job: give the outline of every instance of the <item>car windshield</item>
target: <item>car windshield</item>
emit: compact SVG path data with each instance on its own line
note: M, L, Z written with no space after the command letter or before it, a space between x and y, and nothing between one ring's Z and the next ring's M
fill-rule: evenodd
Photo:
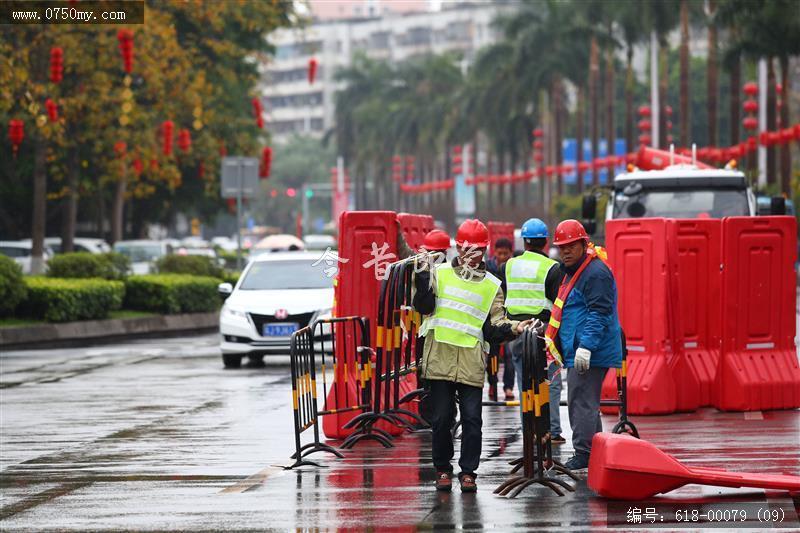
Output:
M747 196L745 189L717 189L689 189L677 190L655 189L645 189L636 194L629 196L620 191L615 194L613 218L630 218L653 217L678 218L694 218L706 216L710 218L721 218L729 216L745 216L749 215Z
M317 289L333 287L333 276L335 275L336 261L334 258L332 266L328 266L325 261L315 265L315 261L260 261L252 264L240 286L239 290L265 290L288 289Z
M152 244L123 244L121 243L114 246L114 250L130 258L131 262L148 262L162 257L164 253L163 247L156 243Z

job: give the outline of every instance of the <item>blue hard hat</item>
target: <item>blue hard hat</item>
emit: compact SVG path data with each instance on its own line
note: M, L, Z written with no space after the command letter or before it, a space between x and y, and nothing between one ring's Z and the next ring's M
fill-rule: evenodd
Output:
M548 229L545 223L541 220L537 218L531 218L522 225L521 232L521 237L525 239L544 238L548 238Z

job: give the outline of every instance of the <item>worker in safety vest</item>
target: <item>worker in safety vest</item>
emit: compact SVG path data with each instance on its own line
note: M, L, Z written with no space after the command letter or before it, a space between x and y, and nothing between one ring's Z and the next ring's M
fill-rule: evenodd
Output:
M489 342L511 340L530 323L507 320L503 307L503 297L500 280L487 271L483 260L489 239L487 227L478 220L467 220L459 227L456 238L458 256L449 264L439 264L429 271L420 272L415 279L416 292L413 299L413 306L419 312L427 316L419 332L425 337L422 365L422 377L428 381L432 408L432 454L436 475L436 489L444 491L451 491L452 461L454 455L453 438L451 431L452 411L457 391L462 425L462 430L459 478L462 492L473 492L477 490L475 480L481 452L482 400L486 354Z
M622 360L621 334L617 310L617 289L613 274L598 255L581 223L575 220L565 220L556 227L554 243L559 249L565 273L544 338L550 357L562 359L568 370L568 409L575 455L565 465L568 469L576 470L588 468L593 434L603 431L599 412L602 383L609 368L620 368Z
M549 233L546 224L538 218L531 218L521 226L521 235L526 251L520 256L510 259L506 265L504 278L506 290L505 306L510 319L517 320L535 319L534 323L541 334L550 318L552 306L558 295L558 290L564 275L558 262L550 258L547 253ZM566 442L561 434L560 417L560 400L562 389L562 381L558 365L553 361L548 365L551 442L559 444ZM516 370L518 387L522 391L522 347L519 342L513 341L507 344L506 348L512 352L512 360ZM543 340L540 348L544 350Z

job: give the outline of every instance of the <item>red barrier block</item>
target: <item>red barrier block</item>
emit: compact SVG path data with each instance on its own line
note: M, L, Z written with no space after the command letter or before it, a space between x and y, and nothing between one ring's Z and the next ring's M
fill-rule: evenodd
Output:
M668 244L670 267L671 318L674 352L669 362L676 388L677 411L692 411L701 406L713 405L715 394L714 388L721 347L721 308L720 291L722 275L719 268L722 252L722 221L718 219L668 220Z
M423 243L425 235L435 228L433 216L427 215L412 214L406 213L400 213L396 216L402 232L408 246L415 252L419 250Z
M794 339L796 332L796 275L794 271L797 249L797 225L794 217L786 216L764 217L731 217L723 220L723 269L722 292L723 317L722 332L722 355L717 376L718 408L724 410L743 411L773 409L788 409L800 407L800 371Z
M375 268L362 266L375 258L373 251L373 242L379 251L384 243L388 244L384 252L396 254L397 244L396 213L389 211L360 211L342 213L339 219L339 238L338 253L341 260L335 286L334 316L364 316L370 318L370 338L374 347L376 336L375 332L380 282L375 275ZM346 438L353 430L342 428L358 412L346 412L322 417L323 431L328 438ZM348 387L348 398L356 398L355 354L347 354L346 359L347 368L352 370L351 375L354 379L338 380L328 393L328 408L342 408L351 406L337 405L333 387L339 387L338 398L344 398L344 386ZM396 256L385 259L390 262L396 260ZM337 344L344 345L339 338Z
M489 246L487 254L489 258L494 255L494 243L500 238L505 238L509 239L513 247L515 225L510 222L502 222L490 221L487 225L489 233Z
M675 385L667 361L672 352L669 323L669 303L666 238L666 220L659 218L645 219L623 219L608 221L606 226L609 260L617 282L619 315L626 337L629 354L627 375L628 407L630 414L664 414L674 412L677 407ZM603 397L616 398L616 385L610 372L604 382Z

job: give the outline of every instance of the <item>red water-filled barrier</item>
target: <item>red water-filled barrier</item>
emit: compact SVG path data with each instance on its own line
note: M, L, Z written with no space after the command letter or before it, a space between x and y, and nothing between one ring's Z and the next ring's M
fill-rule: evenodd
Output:
M800 372L794 340L795 334L796 279L794 269L797 250L797 227L795 217L785 216L766 217L733 217L725 219L723 225L722 270L722 315L723 319L722 352L716 383L718 394L717 408L724 410L742 410L785 409L800 407Z
M428 215L423 215L404 213L400 213L396 216L405 240L409 247L416 252L419 250L423 243L425 235L429 232L434 229L434 222L432 217Z
M609 262L613 270L618 290L618 307L621 323L627 339L628 357L627 371L628 409L631 414L662 414L674 412L676 408L676 395L675 386L669 367L667 357L672 354L670 323L668 261L666 243L666 227L664 219L621 219L607 222L606 229ZM609 372L603 384L603 398L616 399L616 384L613 373Z
M339 271L335 281L334 298L334 316L361 316L369 318L371 348L376 348L377 337L376 328L381 275L386 264L397 260L397 239L398 223L404 237L412 248L418 248L429 228L433 229L433 218L427 215L396 214L390 211L356 211L342 213L339 222ZM340 361L345 361L351 377L346 383L339 379L328 393L328 406L332 409L351 407L335 403L338 398L356 398L357 368L355 364L356 353L338 354ZM345 412L322 417L324 434L330 438L346 438L354 430L342 427L359 413ZM416 376L410 373L400 381L400 397L416 389ZM381 422L375 426L394 435L401 433L402 428ZM413 413L418 413L416 402L408 402L402 406ZM346 333L337 330L337 346L345 346L344 342L338 336ZM344 387L348 387L348 395L344 394ZM338 394L333 393L338 387Z
M661 170L670 165L670 161L676 165L681 164L694 165L698 168L705 169L715 168L700 161L692 161L691 157L684 156L677 154L670 155L670 151L660 150L646 146L642 146L636 154L635 166L641 170Z
M673 333L673 351L669 364L676 389L676 411L692 411L701 406L713 406L716 395L714 388L721 344L720 286L721 282L722 220L681 219L667 221L667 246L669 253L670 289L672 302L670 319Z
M490 257L494 255L494 245L497 240L501 238L506 238L511 242L513 248L514 240L514 236L515 224L508 222L501 222L491 221L486 224L489 232L489 246L487 254Z

